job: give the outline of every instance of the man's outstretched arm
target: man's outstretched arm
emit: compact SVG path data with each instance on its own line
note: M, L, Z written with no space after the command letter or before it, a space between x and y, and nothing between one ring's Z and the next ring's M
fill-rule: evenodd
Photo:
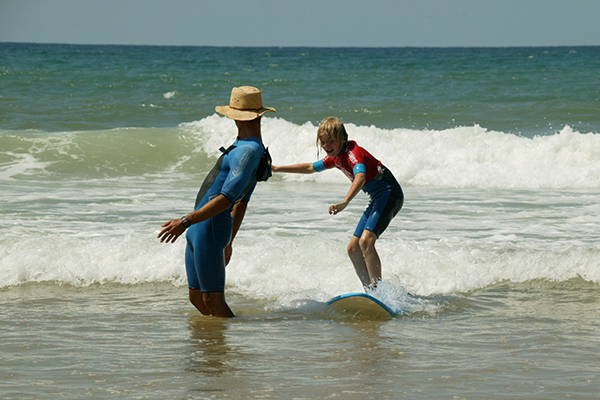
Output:
M231 206L231 202L228 198L221 194L216 197L197 210L185 216L186 219L192 224L198 223L213 217L226 210ZM162 225L164 229L157 235L161 242L172 243L176 241L179 236L185 232L186 228L183 224L183 220L179 218L177 219L173 219Z

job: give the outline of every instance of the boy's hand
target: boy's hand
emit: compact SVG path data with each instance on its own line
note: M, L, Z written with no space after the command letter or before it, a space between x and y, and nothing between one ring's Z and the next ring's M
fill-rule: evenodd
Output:
M344 201L330 206L329 209L329 214L331 215L335 215L340 212L344 210L347 207L348 203Z

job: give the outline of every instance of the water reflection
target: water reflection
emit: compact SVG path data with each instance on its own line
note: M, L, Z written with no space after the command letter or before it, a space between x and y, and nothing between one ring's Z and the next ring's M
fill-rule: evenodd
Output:
M190 317L189 324L190 336L187 369L196 376L195 384L188 389L195 392L220 392L234 398L262 396L276 392L283 398L303 397L309 398L366 396L373 391L391 396L395 387L395 377L404 373L409 368L404 351L404 344L393 334L400 328L401 320L373 321L348 318L331 320L319 318L309 318L286 314L285 318L254 319L246 318L227 320L197 316ZM249 381L248 376L256 377Z
M202 375L214 377L223 375L226 372L231 372L232 366L231 359L236 357L235 350L228 343L226 335L228 321L220 318L204 317L198 315L194 315L190 317L188 325L190 332L190 349L187 361L187 371Z

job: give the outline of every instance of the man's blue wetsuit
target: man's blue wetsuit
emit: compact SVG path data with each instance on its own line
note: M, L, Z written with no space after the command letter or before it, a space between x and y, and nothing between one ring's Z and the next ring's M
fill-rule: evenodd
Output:
M231 240L232 232L232 220L231 211L236 203L240 201L249 201L256 184L256 174L259 163L265 152L265 148L259 139L252 137L246 139L237 139L233 144L234 148L223 155L205 179L197 196L195 211L211 200L221 194L228 198L232 203L232 207L207 220L193 225L188 229L186 234L187 244L185 258L189 289L199 289L205 292L223 292L225 285L225 263L224 250Z

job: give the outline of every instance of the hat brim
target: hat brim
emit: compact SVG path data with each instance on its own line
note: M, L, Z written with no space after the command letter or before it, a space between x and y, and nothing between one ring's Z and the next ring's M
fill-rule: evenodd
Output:
M231 119L241 121L250 121L255 119L259 117L268 112L276 112L275 108L269 107L264 107L258 110L242 110L234 109L229 106L218 106L214 108L217 112Z

